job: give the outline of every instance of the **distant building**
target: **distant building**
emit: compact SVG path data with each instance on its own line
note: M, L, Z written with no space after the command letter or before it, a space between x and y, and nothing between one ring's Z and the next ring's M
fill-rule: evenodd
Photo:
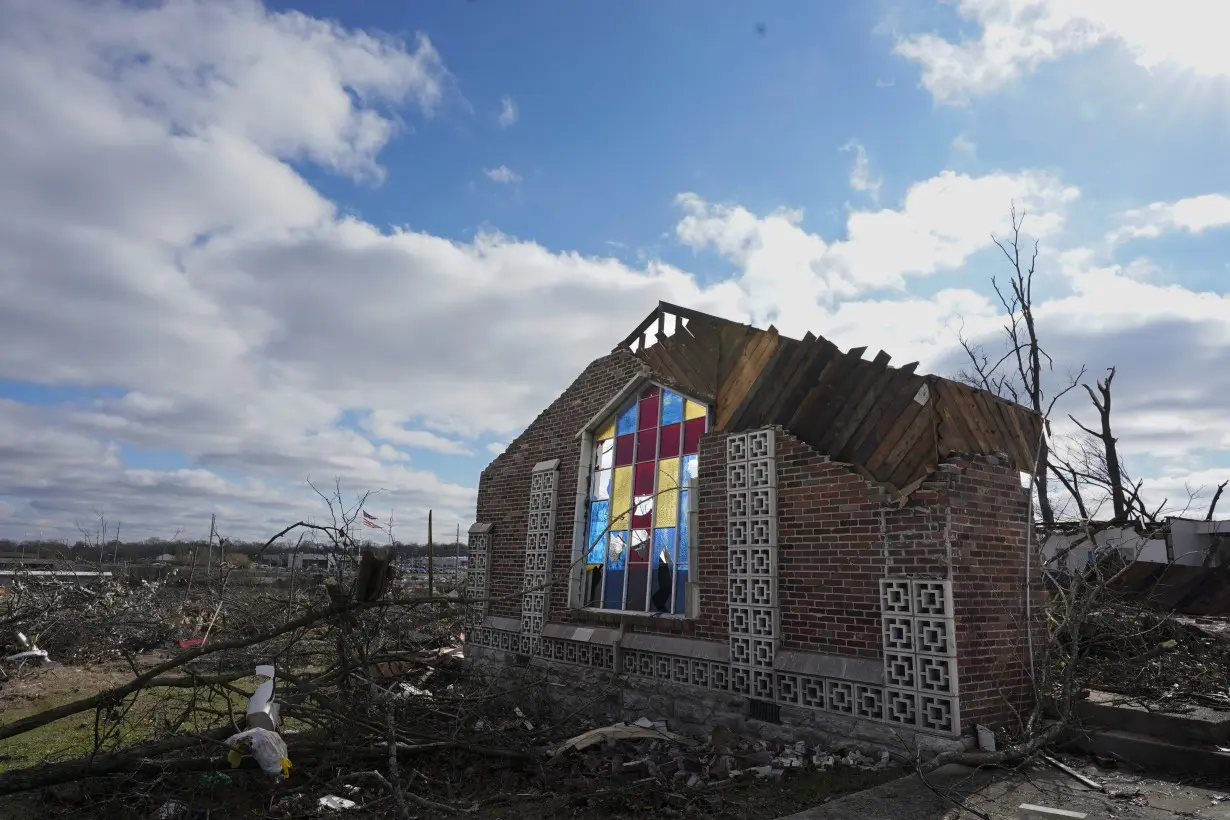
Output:
M278 565L290 569L320 570L332 572L337 567L337 558L336 554L328 552L300 551L282 553L274 558Z

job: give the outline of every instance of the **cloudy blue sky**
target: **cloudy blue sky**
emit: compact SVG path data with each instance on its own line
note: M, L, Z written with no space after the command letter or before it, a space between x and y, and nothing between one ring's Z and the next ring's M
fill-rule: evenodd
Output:
M1007 272L991 241L1015 201L1042 247L1034 299L1057 370L1118 366L1116 410L1124 454L1155 502L1230 478L1230 300L1226 299L1230 234L1230 54L1197 2L1113 4L1067 0L1002 0L736 3L338 2L0 0L0 472L0 537L70 536L99 509L134 537L206 533L211 512L227 534L253 537L322 511L305 480L379 492L370 508L394 511L400 537L420 537L428 507L446 531L471 519L479 470L592 358L609 350L659 299L891 354L947 376L960 369L954 331L991 338L1003 320L988 279Z

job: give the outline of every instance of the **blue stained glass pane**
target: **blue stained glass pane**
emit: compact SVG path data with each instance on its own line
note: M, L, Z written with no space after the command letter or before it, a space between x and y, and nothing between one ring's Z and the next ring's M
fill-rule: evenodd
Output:
M609 520L609 508L610 502L606 500L597 500L590 503L588 527L589 563L600 563L604 560L605 548L605 535Z
M605 559L607 537L605 534L596 538L592 543L586 560L587 564L594 565L601 565Z
M655 563L660 561L666 563L670 563L674 553L674 546L675 528L660 528L655 530L653 538L654 544L653 559Z
M682 491L680 505L679 540L678 565L681 571L687 569L689 557L689 531L688 500L689 495L688 491Z
M682 470L681 481L685 482L689 478L696 478L698 466L697 461L697 455L693 454L691 455L686 455L682 457Z
M664 391L661 415L661 425L664 426L682 421L683 415L684 399L680 396L670 391Z
M604 581L603 602L602 607L609 609L622 609L622 605L624 578L624 571L608 569L605 573Z
M624 570L627 554L627 531L621 532L610 532L609 537L609 548L607 554L607 570Z
M636 431L636 413L637 405L635 402L619 414L617 421L617 427L616 434L621 435L634 432Z

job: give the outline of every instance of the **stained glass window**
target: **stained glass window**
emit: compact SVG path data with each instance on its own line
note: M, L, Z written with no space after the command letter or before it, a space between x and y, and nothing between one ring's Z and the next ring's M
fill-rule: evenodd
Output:
M598 608L683 615L689 570L688 479L696 477L699 440L707 429L707 407L656 385L650 385L597 429L589 491L587 521L585 606Z

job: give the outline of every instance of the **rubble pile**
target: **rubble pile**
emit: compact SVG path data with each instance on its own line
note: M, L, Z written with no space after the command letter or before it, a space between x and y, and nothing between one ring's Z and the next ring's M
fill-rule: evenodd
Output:
M1230 631L1224 630L1225 620L1181 618L1143 608L1109 607L1091 614L1084 628L1090 638L1090 651L1082 670L1082 684L1086 687L1135 697L1170 709L1187 703L1230 710Z
M896 766L886 750L873 757L856 749L829 748L800 741L792 742L752 739L736 735L724 726L715 727L707 742L700 742L669 731L666 722L642 718L633 724L620 723L588 731L550 749L547 770L564 779L595 776L607 784L645 780L655 780L672 788L693 789L733 780L776 780L809 770L828 771L839 769L882 771Z

